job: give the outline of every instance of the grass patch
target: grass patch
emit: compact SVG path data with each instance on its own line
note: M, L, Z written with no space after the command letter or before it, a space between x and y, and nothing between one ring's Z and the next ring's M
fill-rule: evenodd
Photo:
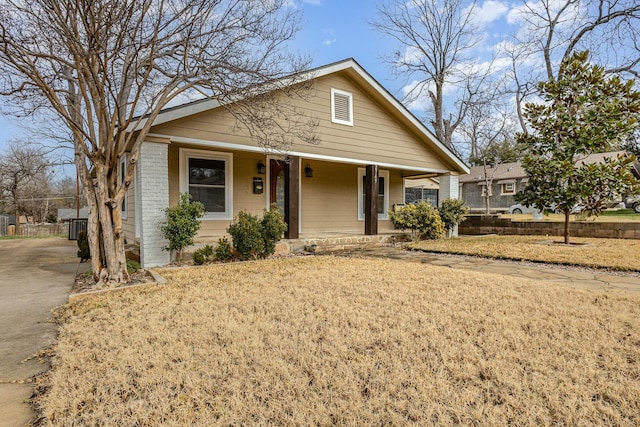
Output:
M67 234L45 234L41 235L37 235L25 236L21 235L17 236L13 235L14 236L0 236L0 240L12 240L35 239L58 238L67 238Z
M501 259L520 260L582 266L596 268L604 268L625 271L640 271L640 266L637 261L640 257L640 241L629 239L604 239L571 237L571 243L587 243L591 245L541 245L540 242L549 241L562 241L562 236L523 236L519 235L507 236L492 236L463 237L433 241L425 241L415 242L408 245L410 249L439 253L447 253L489 257Z
M635 222L640 221L640 214L635 213L632 209L622 209L618 210L608 210L601 212L600 216L604 218L610 218L623 219Z
M80 300L67 308L48 382L41 386L49 391L40 399L44 418L51 425L430 425L434 424L519 425L637 425L640 421L640 298L543 285L532 281L390 260L344 258L325 256L272 260L160 271L169 280L167 285Z

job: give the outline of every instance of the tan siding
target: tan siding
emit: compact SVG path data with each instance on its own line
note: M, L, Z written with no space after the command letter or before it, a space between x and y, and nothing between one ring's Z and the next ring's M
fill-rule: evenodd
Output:
M296 102L300 107L319 120L318 135L321 141L320 145L297 144L292 150L313 154L349 158L382 163L398 164L433 169L446 170L450 168L428 148L429 142L410 131L397 120L398 113L384 108L363 90L349 79L340 75L331 75L318 80L308 100ZM235 120L229 112L222 108L216 109L152 128L153 133L163 134L208 141L241 144L255 147L257 144L237 129ZM331 87L353 93L354 126L331 123Z
M239 211L245 210L255 215L261 216L266 204L266 188L264 194L253 194L253 177L261 177L266 185L266 175L257 175L256 165L259 161L266 162L265 156L258 153L236 152L217 150L210 150L218 152L231 152L233 156L233 216L237 215ZM170 205L175 206L178 201L180 192L179 183L179 150L185 145L172 144L169 149L169 181ZM197 242L209 243L216 242L218 238L227 234L226 230L232 222L231 220L203 220L201 228L196 239ZM197 148L190 146L189 148Z
M319 232L335 232L364 233L364 220L358 220L358 166L317 161L303 159L302 163L303 167L308 163L314 171L314 178L302 178L301 186L302 196L302 233L307 236ZM389 207L396 203L402 203L403 197L402 175L400 170L390 170L389 175ZM378 224L379 232L390 231L394 228L390 222L381 220Z

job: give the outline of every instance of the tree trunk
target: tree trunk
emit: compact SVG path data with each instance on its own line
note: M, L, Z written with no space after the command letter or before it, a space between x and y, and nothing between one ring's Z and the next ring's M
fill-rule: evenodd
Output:
M569 222L570 220L570 210L565 208L564 213L565 218L564 229L564 243L566 244L570 244Z
M94 167L95 179L91 177L85 165L82 154L76 153L76 166L83 185L83 189L89 210L87 230L87 234L91 255L91 263L94 280L100 283L106 283L110 282L121 283L129 280L126 264L126 257L124 247L124 238L122 234L122 221L120 205L117 201L109 197L107 172L107 168L102 165ZM99 200L107 200L109 203L99 203Z
M94 188L96 200L103 200L107 202L98 204L96 212L101 229L101 233L104 253L103 265L104 269L100 273L99 281L104 283L111 282L119 283L128 281L122 231L122 221L120 209L120 205L116 200L112 199L109 189L108 169L102 165L95 165L97 186Z
M489 196L485 196L485 212L488 216L490 213L490 198Z

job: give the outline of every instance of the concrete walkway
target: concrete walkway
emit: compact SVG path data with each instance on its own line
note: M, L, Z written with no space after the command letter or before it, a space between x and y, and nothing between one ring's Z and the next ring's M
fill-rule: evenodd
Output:
M26 401L33 395L33 378L49 369L47 363L32 357L56 342L56 325L50 322L52 308L66 303L78 266L76 241L69 241L63 238L37 239L0 240L0 427L26 426L35 415Z
M640 295L640 273L612 273L591 269L526 262L494 260L485 258L466 256L428 253L417 251L407 251L398 247L384 246L377 246L339 252L335 255L375 257L380 257L429 264L446 267L484 272L569 285L577 288L601 291L611 291L636 295Z

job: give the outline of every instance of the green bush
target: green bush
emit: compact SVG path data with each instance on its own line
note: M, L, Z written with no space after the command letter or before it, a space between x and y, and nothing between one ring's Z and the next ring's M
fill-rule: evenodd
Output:
M252 259L265 258L275 252L275 247L277 243L282 237L282 235L287 228L282 216L276 205L272 205L269 210L264 209L264 216L261 220L256 216L245 211L241 211L227 230L232 237L233 245L243 260Z
M261 235L260 226L260 221L257 216L251 214L245 211L240 211L234 221L227 230L232 237L233 245L243 260L252 259L257 259L262 253L264 249L264 242Z
M223 237L218 240L218 244L215 250L215 260L224 262L232 258L232 254L231 245L226 237Z
M88 240L87 232L82 231L77 234L77 244L79 249L77 252L77 257L81 258L81 262L88 260L91 258L90 250Z
M166 220L166 224L161 226L161 230L163 237L167 239L170 243L162 249L170 251L173 250L177 251L177 259L181 262L183 249L193 244L193 239L200 228L201 224L199 220L205 215L204 205L199 202L191 202L191 195L187 193L183 193L177 206L165 209Z
M194 251L193 256L193 260L195 265L201 265L210 260L213 255L213 248L209 245L205 245L205 246Z
M415 240L419 237L432 240L442 238L445 232L444 225L437 209L425 201L421 201L416 204L412 204L406 205L394 211L389 210L389 217L396 228L403 230L411 230L412 239Z
M272 204L269 210L264 210L263 218L260 224L260 230L264 243L264 247L262 256L265 257L269 256L275 253L276 244L281 240L283 233L287 230L287 226L281 213L276 204Z
M455 227L465 220L469 209L461 199L454 199L448 198L442 202L442 205L439 209L439 213L444 225L444 227L447 232L451 232Z
M132 260L127 260L126 262L127 268L127 272L130 274L134 273L141 269L141 265L136 261Z

